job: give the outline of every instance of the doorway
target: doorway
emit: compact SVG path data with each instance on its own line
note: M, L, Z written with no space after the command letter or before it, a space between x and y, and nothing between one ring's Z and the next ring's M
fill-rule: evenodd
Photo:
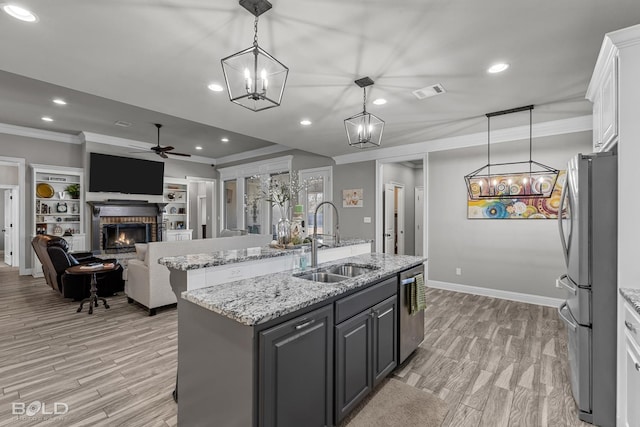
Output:
M11 246L14 248L8 250L12 252L11 257L12 266L19 266L18 275L26 275L31 273L31 268L27 269L26 266L31 264L27 262L27 256L33 253L27 254L28 246L30 239L26 234L27 220L25 195L26 195L26 161L24 158L4 157L0 156L0 190L3 194L0 197L0 204L5 205L4 200L4 190L12 190L13 197L11 201L14 219L10 228L11 232ZM5 226L4 213L0 218L1 226ZM0 238L4 244L6 232ZM1 260L4 261L4 253ZM28 260L31 261L31 256Z
M402 255L407 252L405 245L405 201L404 197L405 189L404 185L395 183L385 183L384 207L384 233L385 240L384 251L386 253Z
M376 224L375 235L376 251L397 254L427 256L427 237L426 232L427 214L425 190L426 186L426 177L425 168L428 158L428 154L413 154L393 158L376 160L376 181L375 220Z
M215 237L217 236L217 231L214 227L216 223L216 199L215 195L216 189L216 179L193 177L187 176L190 202L189 210L190 214L189 223L194 230L193 235L193 239L201 239Z

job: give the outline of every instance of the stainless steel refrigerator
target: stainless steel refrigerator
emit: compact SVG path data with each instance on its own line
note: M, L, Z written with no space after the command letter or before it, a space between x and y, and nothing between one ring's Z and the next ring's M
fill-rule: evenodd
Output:
M599 426L616 426L616 347L617 277L617 157L615 153L607 152L587 155L579 154L569 161L560 209L567 209L567 219L559 218L559 230L567 268L567 273L559 277L557 283L568 290L566 301L558 308L560 316L567 326L568 342L569 373L573 395L578 406L580 419Z

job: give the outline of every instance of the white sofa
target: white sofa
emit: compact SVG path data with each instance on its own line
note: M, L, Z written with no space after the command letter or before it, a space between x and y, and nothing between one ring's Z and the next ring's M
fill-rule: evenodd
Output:
M149 315L156 315L156 308L177 303L176 297L172 290L169 279L169 270L165 266L158 264L158 259L163 257L202 253L208 253L221 250L242 249L268 245L272 239L272 235L262 235L250 234L242 236L176 241L151 242L145 245L136 245L137 251L137 258L128 261L125 288L125 292L130 303L134 301L140 304L149 310Z

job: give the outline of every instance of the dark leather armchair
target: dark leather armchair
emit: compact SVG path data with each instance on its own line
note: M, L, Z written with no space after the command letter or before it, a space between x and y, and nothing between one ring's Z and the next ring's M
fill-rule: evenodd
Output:
M91 275L69 275L64 271L70 266L92 262L118 262L114 259L106 260L94 257L90 252L74 253L68 253L68 243L62 237L47 235L37 235L31 242L34 250L43 267L43 271L47 284L59 292L66 298L72 298L77 301L89 296ZM114 271L97 275L98 296L109 296L124 290L124 282L122 278L122 267L118 266Z

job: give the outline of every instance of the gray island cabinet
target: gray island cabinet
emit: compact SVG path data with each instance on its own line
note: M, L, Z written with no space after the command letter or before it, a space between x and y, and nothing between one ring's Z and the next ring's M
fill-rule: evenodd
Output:
M322 264L319 268L345 263L373 267L368 273L334 283L315 282L296 277L294 272L288 271L182 292L178 307L178 424L182 426L240 426L245 427L332 426L341 420L386 376L398 365L398 273L423 263L424 258L370 253ZM187 289L188 267L172 265L170 260L159 260L170 268L173 289Z

